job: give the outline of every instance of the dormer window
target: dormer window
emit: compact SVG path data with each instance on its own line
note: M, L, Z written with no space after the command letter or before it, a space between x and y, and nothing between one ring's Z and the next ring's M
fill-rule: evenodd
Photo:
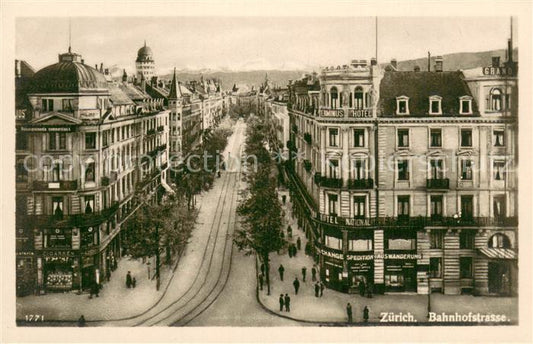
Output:
M464 96L459 98L460 106L460 114L472 114L472 97L468 96Z
M442 114L442 105L441 103L442 97L438 96L431 96L429 99L429 114L435 115L439 115Z
M409 114L409 103L408 105L409 98L405 96L401 96L396 98L397 101L396 112L397 115L405 115Z

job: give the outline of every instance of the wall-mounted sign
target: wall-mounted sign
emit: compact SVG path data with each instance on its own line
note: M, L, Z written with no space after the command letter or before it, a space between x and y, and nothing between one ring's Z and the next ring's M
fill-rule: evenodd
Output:
M347 254L345 259L349 261L365 261L377 259L403 260L413 260L422 258L422 254L410 253L387 253L383 254L361 254L363 255ZM320 252L324 256L340 260L344 260L344 254L337 252L329 251L321 247Z
M484 76L485 75L495 75L510 76L514 75L514 71L512 67L483 67L482 71Z
M71 132L75 131L73 126L50 127L38 126L40 127L27 126L23 126L19 129L23 132Z

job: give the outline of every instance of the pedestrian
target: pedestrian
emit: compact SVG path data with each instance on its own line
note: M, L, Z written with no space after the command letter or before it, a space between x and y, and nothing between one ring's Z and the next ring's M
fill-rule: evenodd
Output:
M292 244L293 250L293 257L296 257L297 253L297 249L295 244Z
M264 279L264 275L262 274L259 275L259 280L260 290L263 290Z
M304 251L306 255L311 255L311 245L309 241L308 240L305 246L305 251Z
M260 267L262 275L263 274L264 276L265 272L265 266L263 262Z
M109 283L110 279L111 274L109 268L106 273L106 278Z
M78 326L81 327L85 327L86 321L84 317L84 314L83 316L82 314L78 320Z
M296 242L297 246L297 249L300 250L301 250L301 241L300 237L298 237Z
M282 195L282 201L284 205L286 202L286 195Z
M364 322L368 322L369 316L369 310L367 306L365 306L363 312L363 316Z
M131 272L129 270L127 273L126 280L126 284L127 288L131 288L132 282Z
M288 312L290 312L290 296L287 294L285 294L284 300L285 310Z
M292 259L292 247L289 243L287 251L290 259L291 257Z
M316 283L315 284L315 297L319 297L320 287L318 282Z
M292 238L292 229L290 225L289 225L287 229L288 237L288 238Z
M365 295L365 291L366 289L364 280L360 280L359 283L359 290L360 296L364 297Z
M369 281L367 288L367 298L371 298L373 297L372 293L374 292L372 292L373 288L373 286Z
M325 288L324 284L321 282L320 283L320 297L324 296L323 295L323 292Z
M307 270L305 266L304 267L303 266L301 270L302 272L302 277L304 283L306 280L306 272Z
M299 294L298 293L299 287L300 287L300 283L297 277L296 276L294 282L293 280L293 284L295 291L295 295Z
M136 286L136 279L134 276L132 279L132 287L135 288Z
M284 298L283 294L280 294L279 301L280 308L280 312L283 311L284 302Z
M278 269L279 274L281 282L282 280L283 282L283 277L285 269L284 268L282 264L281 263Z
M316 276L317 270L314 264L311 271L312 273L312 281L316 281Z
M352 307L350 303L348 303L346 307L347 316L348 320L348 323L352 323Z

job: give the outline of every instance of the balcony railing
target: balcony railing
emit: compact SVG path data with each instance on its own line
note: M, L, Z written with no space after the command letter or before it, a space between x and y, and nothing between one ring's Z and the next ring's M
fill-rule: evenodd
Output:
M348 188L351 189L370 189L374 187L373 179L369 178L365 179L350 179L348 182Z
M60 216L49 214L51 215L37 215L29 216L29 220L33 226L43 228L49 227L54 228L77 227L97 225L107 220L119 210L119 202L115 202L109 207L97 212L78 214L73 214Z
M321 177L320 182L320 186L324 187L335 188L341 188L343 185L343 181L341 178L337 178Z
M447 178L444 178L440 179L427 179L427 184L426 182L427 189L449 189L449 179Z
M63 181L52 182L40 181L34 181L33 184L33 190L37 191L58 190L63 191L76 190L78 186L78 181L76 180L71 180L69 181L65 180Z

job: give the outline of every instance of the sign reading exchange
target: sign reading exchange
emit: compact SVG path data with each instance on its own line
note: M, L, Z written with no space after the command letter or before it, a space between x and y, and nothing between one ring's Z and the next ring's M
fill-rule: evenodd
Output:
M364 261L378 259L411 260L416 259L420 259L422 258L421 254L402 254L398 253L390 254L387 253L383 254L376 254L360 255L346 254L346 260L351 261ZM344 255L341 253L328 251L324 249L320 249L320 253L325 256L328 257L340 260L344 260Z

